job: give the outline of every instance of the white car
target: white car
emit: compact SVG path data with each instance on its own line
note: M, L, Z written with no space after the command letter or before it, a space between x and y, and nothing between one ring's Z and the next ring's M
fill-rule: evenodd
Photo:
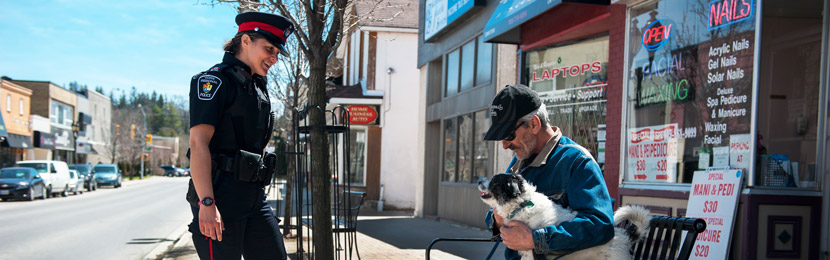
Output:
M69 171L70 175L70 179L68 183L69 185L69 192L73 192L73 195L83 194L84 182L85 181L83 177L77 171L77 170L70 169Z
M60 161L46 160L32 160L30 161L20 161L16 163L16 167L28 167L36 169L41 175L47 188L47 193L51 196L60 193L60 195L65 197L70 190L70 177L68 165L64 162Z

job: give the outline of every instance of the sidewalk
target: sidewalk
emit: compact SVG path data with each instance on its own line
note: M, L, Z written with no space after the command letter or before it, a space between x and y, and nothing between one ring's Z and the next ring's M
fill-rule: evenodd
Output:
M452 238L485 238L490 236L488 231L454 224L446 221L435 221L412 217L412 212L400 211L389 211L379 212L365 206L359 213L357 228L357 243L361 259L424 259L426 248L435 237ZM431 252L431 259L485 259L494 243L470 242L440 242L434 246ZM199 259L193 247L190 232L184 231L171 250L166 253L164 259L177 260L191 260ZM289 258L296 259L297 240L293 239L286 239L285 243ZM493 259L502 259L504 245L499 245L499 249L495 253Z

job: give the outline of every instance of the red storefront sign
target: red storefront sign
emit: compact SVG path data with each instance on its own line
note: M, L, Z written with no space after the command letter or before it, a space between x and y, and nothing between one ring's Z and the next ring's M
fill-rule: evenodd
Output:
M357 105L352 105L348 107L349 113L349 119L351 124L357 124L361 125L372 124L377 124L378 113L375 106Z

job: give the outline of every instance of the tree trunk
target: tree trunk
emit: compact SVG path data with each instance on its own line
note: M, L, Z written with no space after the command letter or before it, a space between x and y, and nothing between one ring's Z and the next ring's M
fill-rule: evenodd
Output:
M326 121L324 112L326 103L325 96L325 73L327 56L323 55L322 46L310 46L314 55L310 57L309 100L311 107L309 112L311 129L311 146L312 206L313 230L312 235L315 255L323 259L329 259L334 257L330 194L331 177L329 161L328 140L325 128Z
M292 105L286 110L292 126L290 131L286 138L286 151L282 151L291 153L286 155L286 160L287 164L286 171L286 177L285 196L283 200L284 203L283 220L287 222L283 225L283 230L282 232L284 237L292 237L291 230L289 227L292 223L292 212L294 188L295 162L298 155L292 153L297 151L295 146L297 142L295 139L293 128L294 116L294 105ZM296 94L292 104L296 104ZM299 229L299 220L295 222Z

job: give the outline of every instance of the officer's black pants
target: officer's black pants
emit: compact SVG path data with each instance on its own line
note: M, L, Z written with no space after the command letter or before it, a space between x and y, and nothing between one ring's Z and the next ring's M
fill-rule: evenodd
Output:
M286 254L281 233L278 226L279 221L273 214L265 198L264 188L256 183L239 182L233 179L232 174L224 173L219 173L218 180L214 187L214 198L223 220L225 229L222 234L223 240L219 241L206 239L200 232L198 215L199 207L191 207L193 215L193 222L188 226L193 238L193 242L200 259L214 259L218 260L233 259L240 259L241 255L247 260L270 259L286 259Z

